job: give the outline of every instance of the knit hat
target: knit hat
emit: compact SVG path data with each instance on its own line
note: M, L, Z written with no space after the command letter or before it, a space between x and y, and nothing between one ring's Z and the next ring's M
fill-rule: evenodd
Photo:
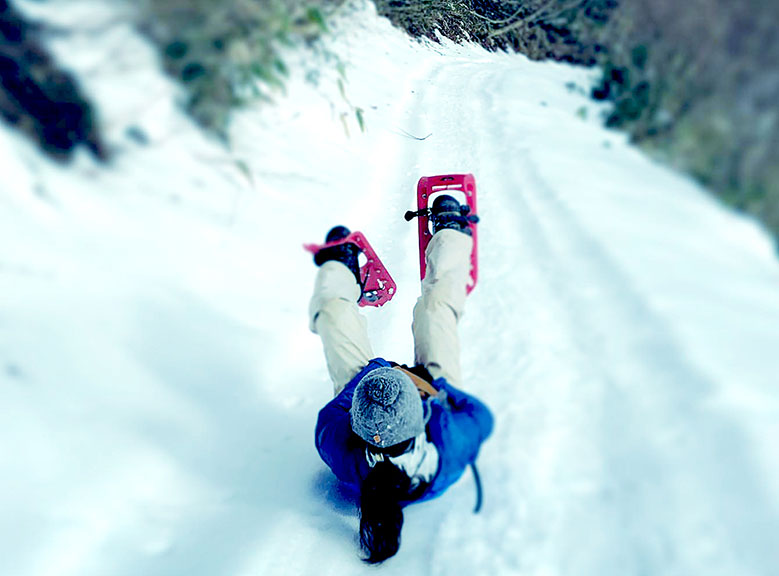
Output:
M371 445L382 448L394 445L419 435L426 430L422 402L417 388L407 375L396 369L385 367L372 370L360 380L355 389L352 401L351 416L351 423L353 431Z

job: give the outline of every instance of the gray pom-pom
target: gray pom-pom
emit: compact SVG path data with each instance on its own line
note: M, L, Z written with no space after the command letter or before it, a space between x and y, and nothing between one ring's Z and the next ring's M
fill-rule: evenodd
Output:
M384 407L390 406L397 398L401 389L396 380L390 380L383 378L375 378L366 389L366 395L374 402Z

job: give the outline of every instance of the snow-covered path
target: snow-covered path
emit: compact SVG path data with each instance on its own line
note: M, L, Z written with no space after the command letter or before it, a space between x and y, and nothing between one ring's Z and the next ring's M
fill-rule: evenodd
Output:
M499 553L484 551L483 525L463 537L461 513L455 513L453 537L443 548L440 572L512 573L707 574L763 573L765 558L777 559L771 535L778 526L775 506L754 506L772 500L759 463L752 461L752 439L739 421L706 405L729 383L708 376L686 354L690 343L677 336L670 318L655 309L656 300L669 295L651 293L646 283L675 263L669 256L642 278L622 262L637 258L620 237L610 237L604 219L632 219L639 243L661 255L690 240L685 218L707 218L715 226L722 217L714 206L701 206L691 215L684 210L697 193L690 187L680 199L656 194L666 177L659 168L625 150L612 151L610 137L600 129L562 130L559 110L548 111L550 101L566 98L557 77L524 76L512 63L444 63L430 73L422 101L411 108L412 133L425 134L435 127L442 144L403 150L402 162L428 173L467 165L480 176L482 231L484 245L482 283L468 306L474 310L463 326L463 340L477 339L464 360L470 379L501 412L496 434L482 458L486 478L502 488L491 512L501 519L488 524L486 542L500 542ZM643 240L657 224L635 218L646 209L661 209L673 223L660 239ZM685 277L665 280L695 282L698 293L720 291L708 282L725 282L720 272L707 279L696 266ZM633 196L625 211L606 205L589 223L575 211L590 210L588 192L603 204ZM705 248L708 257L719 258L730 249L727 242ZM762 335L760 327L748 328L742 322L731 327ZM705 238L691 239L695 247L712 242L710 231ZM699 253L675 255L696 263ZM771 371L761 383L771 393ZM750 338L742 343L748 349L757 342ZM410 182L400 180L395 188L407 188ZM532 93L538 102L517 96Z
M119 155L111 169L97 169L84 157L70 171L52 166L16 135L0 128L0 153L7 178L0 185L0 489L0 575L359 574L371 570L358 561L354 496L342 492L314 451L312 434L316 413L331 393L317 339L306 330L305 308L315 269L299 244L317 240L336 222L364 230L394 275L400 292L388 307L366 311L377 354L402 361L411 361L410 311L417 294L416 227L402 221L422 174L474 172L480 190L480 281L461 325L465 381L496 411L496 431L479 458L486 505L475 517L473 481L468 474L441 499L407 509L402 552L379 569L388 574L646 575L769 576L779 564L774 535L779 532L779 403L775 382L779 369L779 263L766 236L752 224L724 210L689 181L657 166L598 124L598 107L584 97L592 72L464 47L416 45L366 9L349 16L333 48L348 64L347 101L324 82L319 90L293 79L289 94L275 109L238 115L231 154L204 140L172 107L171 87L157 72L151 52L125 27L112 25L101 40L105 53L125 55L108 62L95 57L94 34L59 41L100 105ZM150 135L148 148L130 144L124 132L134 124ZM79 18L79 10L59 11L38 7L49 19ZM367 131L360 134L350 105L364 108ZM92 14L99 1L72 4Z

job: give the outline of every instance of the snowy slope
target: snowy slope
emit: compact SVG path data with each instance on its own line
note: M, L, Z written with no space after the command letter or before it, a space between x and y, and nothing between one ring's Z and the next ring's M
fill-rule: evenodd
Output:
M357 574L372 571L358 560L354 498L340 489L312 447L316 412L332 395L318 339L307 331L306 306L315 270L301 243L318 240L337 222L365 231L400 285L397 297L383 309L366 311L375 348L383 357L412 361L411 310L418 292L415 226L402 221L420 175L473 171L479 184L481 270L461 328L465 381L495 410L497 426L479 461L486 492L484 510L473 516L474 488L468 474L441 499L408 508L400 554L378 569L387 574L656 575L772 575L779 565L779 401L777 390L779 327L779 263L766 235L752 223L720 207L691 181L652 163L598 121L598 107L584 97L594 72L466 47L415 44L376 16L369 4L346 14L330 48L348 64L347 102L328 78L316 88L296 77L275 108L243 111L236 120L231 152L207 140L176 109L177 90L160 73L153 53L111 9L97 1L23 3L24 10L77 29L53 44L95 99L117 157L107 169L82 156L70 169L52 165L16 134L0 126L0 571L3 576ZM360 133L351 105L365 109L366 133ZM126 135L131 126L148 134L148 146Z

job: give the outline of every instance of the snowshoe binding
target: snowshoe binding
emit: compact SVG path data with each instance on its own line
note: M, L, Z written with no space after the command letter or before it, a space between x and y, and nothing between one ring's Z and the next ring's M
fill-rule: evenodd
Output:
M443 194L435 197L430 213L430 220L432 224L434 234L443 229L452 229L464 233L468 235L472 235L467 214L471 211L468 205L462 205L453 197L449 195Z
M478 277L478 227L476 183L473 174L447 174L419 178L417 186L417 210L405 212L405 221L418 220L420 279L424 280L426 273L426 250L435 233L445 229L453 229L471 236L473 240L471 258L470 281L466 288L469 295L475 287ZM461 204L452 194L464 196L465 204Z
M356 278L357 282L361 284L360 269L358 261L360 250L356 244L349 242L332 244L348 237L351 233L349 229L344 226L339 225L332 228L326 236L325 242L325 246L314 254L314 262L318 267L328 261L334 260L342 263L349 268Z

